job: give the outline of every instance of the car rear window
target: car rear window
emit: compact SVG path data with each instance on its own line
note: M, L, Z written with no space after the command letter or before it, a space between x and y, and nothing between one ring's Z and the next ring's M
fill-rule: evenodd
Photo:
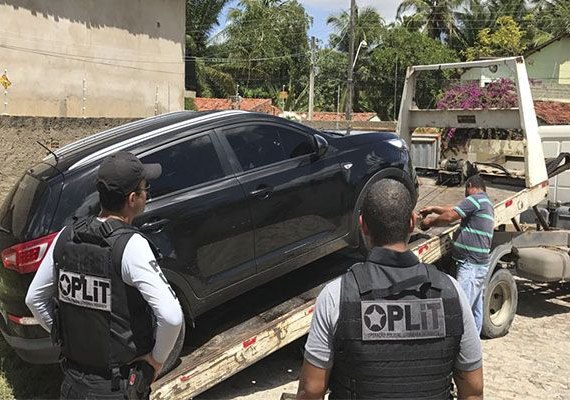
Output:
M49 185L44 181L35 177L27 172L13 188L5 200L0 211L0 226L5 230L10 231L17 240L26 240L30 238L46 234L52 219L54 213L48 211L52 205L53 201L58 199L51 199L52 191Z

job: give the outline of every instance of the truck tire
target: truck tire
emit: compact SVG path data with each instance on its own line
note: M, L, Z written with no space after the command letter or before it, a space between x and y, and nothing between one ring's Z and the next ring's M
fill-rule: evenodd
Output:
M518 298L518 294L516 284L512 275L508 269L499 268L492 276L487 287L485 288L484 293L483 319L482 334L488 338L494 338L501 337L507 334L514 318L516 313Z

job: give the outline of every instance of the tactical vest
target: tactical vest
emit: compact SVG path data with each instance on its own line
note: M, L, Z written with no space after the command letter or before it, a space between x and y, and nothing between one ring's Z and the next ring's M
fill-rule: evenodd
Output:
M61 357L90 371L104 376L112 374L114 376L120 367L131 361L136 357L150 352L154 345L154 316L148 304L137 289L123 283L121 270L122 258L127 243L134 233L139 233L136 228L115 219L107 219L104 223L93 217L80 221L66 228L61 234L54 249L55 277L57 283L56 310L53 333L55 342L61 346Z
M334 360L329 386L331 390L330 399L378 399L389 398L412 399L449 399L453 369L463 332L462 312L457 291L449 278L433 266L425 264L402 268L382 266L368 261L354 265L342 279L339 318L333 342ZM425 270L425 274L418 274L418 268Z

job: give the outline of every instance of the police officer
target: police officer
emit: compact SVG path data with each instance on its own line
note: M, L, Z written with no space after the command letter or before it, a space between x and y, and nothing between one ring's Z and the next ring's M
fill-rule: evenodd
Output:
M52 334L55 342L60 345L64 377L61 389L61 399L89 398L124 399L128 385L127 378L131 369L129 364L136 360L141 360L153 366L146 384L148 388L170 353L180 332L183 316L178 299L161 272L156 260L158 254L150 242L131 225L134 218L143 212L148 195L149 181L160 176L162 167L158 164L142 164L139 159L130 153L121 151L104 159L98 171L97 186L102 210L99 216L82 219L60 231L53 244L48 250L32 282L26 297L26 303L43 327Z
M390 398L413 399L449 399L452 376L456 384L458 397L462 399L481 399L483 393L482 355L480 342L469 306L456 281L430 265L422 263L406 246L415 225L412 197L404 185L395 180L385 179L373 184L364 199L360 223L363 235L372 248L366 262L353 265L346 274L326 285L318 297L306 347L305 356L296 399L322 399L327 389L332 390L328 399L375 399Z

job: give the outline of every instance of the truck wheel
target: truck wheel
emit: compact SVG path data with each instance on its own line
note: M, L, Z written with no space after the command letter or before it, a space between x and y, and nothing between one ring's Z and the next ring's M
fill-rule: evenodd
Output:
M501 337L507 334L516 313L518 298L518 294L516 284L510 271L500 268L492 276L487 287L485 288L484 295L483 319L482 334L488 338L494 338Z
M181 353L184 346L185 338L185 326L186 324L184 318L183 320L180 332L173 348L171 352L168 357L164 363L162 368L157 378L159 378L165 375L173 369L177 364Z

